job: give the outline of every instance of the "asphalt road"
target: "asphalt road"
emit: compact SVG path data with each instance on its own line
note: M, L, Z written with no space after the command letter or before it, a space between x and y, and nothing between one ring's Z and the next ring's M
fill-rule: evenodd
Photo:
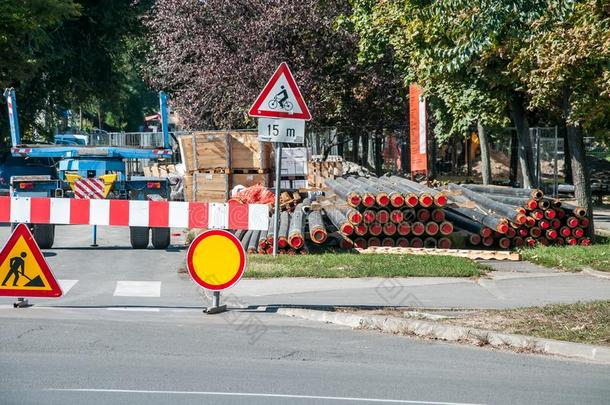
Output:
M207 300L186 276L175 271L185 256L180 249L136 251L128 248L128 230L120 228L100 228L98 250L88 249L89 228L85 227L59 228L57 248L44 252L52 269L61 281L65 296L57 301L33 299L34 308L13 309L8 298L0 299L0 404L184 404L188 403L233 404L285 404L396 403L429 404L607 404L610 397L610 367L535 355L498 352L466 346L443 344L344 328L283 317L270 311L254 310L257 302L287 301L318 296L320 300L331 300L338 290L334 287L312 295L320 286L304 283L300 288L311 292L299 296L292 285L276 281L250 281L230 302L232 307L250 307L218 315L204 315L201 311ZM424 288L453 289L466 288L460 280L447 281L439 285L416 279ZM342 294L358 300L358 287ZM0 232L3 240L9 235L4 227ZM556 276L541 279L551 285ZM282 295L272 294L279 289L285 290Z
M101 309L0 309L0 370L0 403L5 404L184 404L189 403L238 404L329 404L352 403L431 403L522 404L607 404L610 397L610 367L539 356L497 352L473 347L434 343L302 321L264 312L232 312L214 316L187 309L165 309L157 312L127 311L112 311Z

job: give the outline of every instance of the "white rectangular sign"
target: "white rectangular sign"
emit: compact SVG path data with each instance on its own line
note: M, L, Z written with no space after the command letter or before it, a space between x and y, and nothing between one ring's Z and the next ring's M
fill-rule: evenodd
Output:
M283 118L279 119L269 118L259 118L258 125L258 137L259 141L270 142L295 143L300 144L304 143L305 124L305 120L297 119L289 119Z

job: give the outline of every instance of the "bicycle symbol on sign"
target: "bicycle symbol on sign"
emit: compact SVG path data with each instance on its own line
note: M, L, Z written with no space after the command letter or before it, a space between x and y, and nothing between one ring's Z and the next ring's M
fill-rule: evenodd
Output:
M278 105L282 109L288 112L292 111L294 107L292 102L288 101L288 94L284 86L280 86L282 90L274 96L274 98L268 102L268 107L274 110L278 108Z

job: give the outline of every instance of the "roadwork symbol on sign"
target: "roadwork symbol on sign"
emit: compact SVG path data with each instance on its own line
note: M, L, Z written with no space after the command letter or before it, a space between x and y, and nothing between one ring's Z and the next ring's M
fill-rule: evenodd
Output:
M228 288L236 284L242 276L246 266L246 254L244 249L240 242L232 233L222 230L208 230L196 237L190 245L187 255L187 267L192 278L196 283L207 289L214 291L220 291Z
M309 120L311 119L311 115L304 101L301 93L286 63L282 63L277 69L260 94L252 106L249 111L249 115L253 117L286 118Z
M25 224L19 224L0 253L0 296L29 297L60 297L62 292L31 233Z

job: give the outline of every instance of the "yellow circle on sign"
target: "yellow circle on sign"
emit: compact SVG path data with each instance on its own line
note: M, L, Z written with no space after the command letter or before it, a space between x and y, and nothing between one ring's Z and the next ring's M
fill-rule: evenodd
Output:
M190 274L196 282L206 288L217 290L227 288L237 282L243 273L245 266L245 253L241 244L233 234L225 231L214 230L205 232L198 236L192 243L187 256L187 262Z

